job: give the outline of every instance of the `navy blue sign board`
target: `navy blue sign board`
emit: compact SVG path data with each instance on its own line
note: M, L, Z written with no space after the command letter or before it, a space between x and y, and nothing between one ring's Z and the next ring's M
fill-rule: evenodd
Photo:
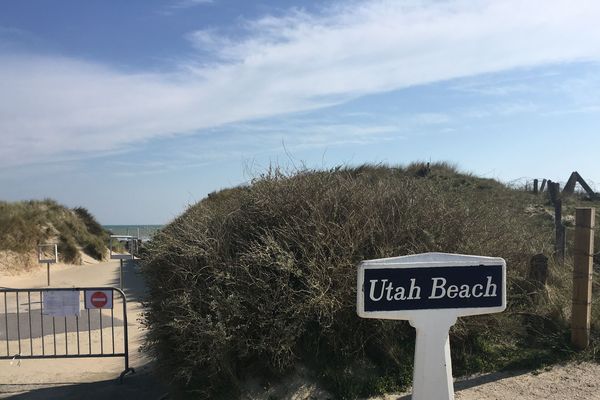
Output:
M415 310L432 309L498 307L502 305L502 279L503 265L483 266L466 266L364 269L364 288L365 293L364 310L369 311Z
M358 315L365 318L410 319L413 314L421 310L457 310L457 315L476 315L503 311L506 306L505 278L506 274L506 265L504 260L500 258L437 253L424 254L365 261L359 265L358 276L357 310Z

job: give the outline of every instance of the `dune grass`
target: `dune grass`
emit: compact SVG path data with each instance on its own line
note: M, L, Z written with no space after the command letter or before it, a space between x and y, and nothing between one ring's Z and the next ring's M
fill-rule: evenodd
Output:
M70 209L59 204L53 200L47 199L42 201L0 202L0 251L10 252L18 255L19 262L13 264L11 268L30 268L35 261L38 244L49 243L57 243L60 261L77 264L81 263L81 250L96 259L101 260L106 252L106 244L108 240L108 234L85 208Z

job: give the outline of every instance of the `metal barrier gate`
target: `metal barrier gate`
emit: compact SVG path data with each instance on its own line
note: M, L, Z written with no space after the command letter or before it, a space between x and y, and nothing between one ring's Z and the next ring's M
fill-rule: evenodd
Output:
M69 358L124 357L124 369L118 378L121 383L126 374L136 372L129 365L127 310L126 296L122 290L114 287L84 287L80 288L0 288L0 360L13 359L60 359ZM120 301L115 301L114 292L119 295ZM122 303L122 312L115 306Z

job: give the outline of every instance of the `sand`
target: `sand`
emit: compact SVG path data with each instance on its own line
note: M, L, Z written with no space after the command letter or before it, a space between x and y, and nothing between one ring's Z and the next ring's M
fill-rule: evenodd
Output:
M589 363L570 363L565 365L557 365L541 371L524 371L508 373L495 373L475 376L467 378L460 378L455 381L455 400L532 400L537 399L560 400L583 399L600 399L600 365ZM368 400L410 400L410 393L401 393L403 394L388 395L380 397L374 397Z
M600 365L588 363L570 363L547 368L542 371L525 371L506 373L494 373L456 379L455 384L455 400L528 400L541 399L556 400L589 399L596 400L600 399ZM283 382L267 387L262 387L256 382L252 382L242 400L264 400L279 399L302 400L325 400L332 399L331 395L321 388L310 378L310 374L305 369L299 369L293 376L286 378ZM361 400L410 400L411 396L409 391L404 393L389 394L384 396L377 396Z

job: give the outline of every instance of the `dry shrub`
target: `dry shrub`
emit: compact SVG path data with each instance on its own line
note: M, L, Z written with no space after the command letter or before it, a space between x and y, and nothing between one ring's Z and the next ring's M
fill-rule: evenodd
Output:
M494 181L461 174L443 163L430 166L417 164L404 168L367 166L320 171L300 171L287 176L274 169L248 185L212 194L188 210L157 234L149 245L143 268L149 287L148 311L144 318L149 330L146 347L159 361L160 368L181 392L204 398L237 396L238 382L249 373L265 376L285 371L299 362L310 366L338 397L346 398L398 388L409 383L415 336L408 323L359 319L356 315L356 268L360 260L435 251L505 257L508 265L509 287L518 300L507 314L462 319L451 333L457 371L483 370L502 363L505 349L518 349L531 335L521 311L537 307L519 284L526 280L529 257L547 247L551 232L539 219L523 217L527 197Z

